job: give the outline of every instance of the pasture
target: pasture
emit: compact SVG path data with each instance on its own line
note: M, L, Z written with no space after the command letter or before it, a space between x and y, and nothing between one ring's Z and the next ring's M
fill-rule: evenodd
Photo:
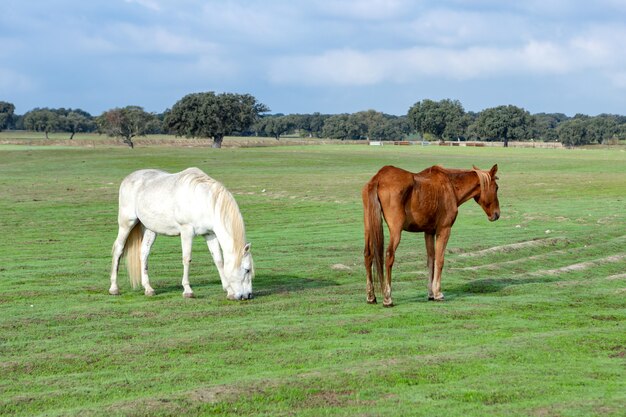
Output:
M626 153L618 150L560 150L432 147L376 147L341 145L230 149L158 147L26 147L0 146L0 415L161 416L177 415L258 416L339 416L420 415L619 416L626 406ZM255 261L254 300L228 302L203 239L195 239L190 276L196 299L183 299L180 239L157 237L150 260L151 282L158 295L146 298L141 290L132 291L122 266L120 273L120 296L108 296L111 246L116 235L117 192L120 181L133 170L150 167L176 171L195 165L223 183L235 196L242 212ZM360 188L382 165L393 164L415 172L434 164L460 168L487 168L499 164L501 219L492 224L473 200L463 205L449 241L442 281L446 302L427 302L425 247L422 235L403 233L394 268L394 308L366 304Z

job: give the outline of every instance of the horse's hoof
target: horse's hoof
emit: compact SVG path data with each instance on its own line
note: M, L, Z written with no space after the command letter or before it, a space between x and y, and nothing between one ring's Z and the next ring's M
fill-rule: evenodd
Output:
M440 294L440 295L436 297L432 296L429 296L428 299L430 301L444 301L444 297L445 298L443 294Z
M394 306L393 302L388 302L390 303L383 303L383 307L388 308L394 307Z
M367 301L367 303L370 304L377 304L377 302L376 298L374 298L370 300L369 298Z
M120 293L119 289L110 289L109 292L110 295L120 295Z
M194 293L183 293L183 297L186 298L195 298L195 297Z
M145 296L153 296L155 295L155 291L152 289L150 290L145 290Z

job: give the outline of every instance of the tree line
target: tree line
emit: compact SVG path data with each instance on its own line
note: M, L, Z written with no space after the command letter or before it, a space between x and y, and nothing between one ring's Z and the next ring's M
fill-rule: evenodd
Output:
M592 116L581 114L569 117L561 113L545 113L531 114L525 109L512 105L497 106L477 112L466 111L458 100L445 99L438 101L427 99L417 102L409 108L406 115L397 116L371 110L348 114L269 114L270 109L249 94L203 92L186 95L163 113L150 113L138 106L109 109L96 117L81 109L65 109L37 108L18 116L12 103L0 101L0 131L8 129L41 132L47 137L49 133L67 132L71 140L76 133L96 132L118 138L132 148L134 137L150 134L173 134L179 136L213 139L213 147L220 147L225 136L235 135L272 137L278 140L285 135L297 135L313 138L329 138L345 140L404 140L411 138L445 141L479 140L484 141L503 141L506 147L509 141L558 141L570 146L616 142L626 138L626 116L607 114Z

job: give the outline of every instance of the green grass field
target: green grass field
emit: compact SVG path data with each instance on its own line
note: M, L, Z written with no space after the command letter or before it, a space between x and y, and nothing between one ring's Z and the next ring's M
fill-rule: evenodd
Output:
M151 147L67 148L0 146L0 415L153 416L206 415L229 416L474 416L497 415L536 416L624 416L626 399L626 153L618 150L559 150L431 147L303 146L237 149ZM247 302L228 302L202 238L196 239L190 279L197 298L182 298L180 240L163 237L156 240L151 257L151 279L157 295L148 299L140 290L132 291L122 267L121 296L108 296L111 245L116 233L117 187L124 176L137 168L156 167L173 171L196 165L225 184L233 192L243 213L256 265L255 298ZM498 162L502 219L492 224L473 200L463 205L449 243L442 283L445 303L427 302L425 251L422 236L405 233L396 258L393 309L365 304L360 188L382 165L391 164L415 171L434 164L460 168L489 167Z

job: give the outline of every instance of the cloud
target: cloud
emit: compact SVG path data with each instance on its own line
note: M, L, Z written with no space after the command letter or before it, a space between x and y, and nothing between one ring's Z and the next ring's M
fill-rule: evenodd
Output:
M407 26L407 35L418 42L431 45L450 46L465 46L481 44L504 44L517 42L527 36L529 24L523 17L503 11L474 11L441 9L427 10L413 18Z
M371 50L351 48L330 49L317 54L283 56L270 64L267 77L274 84L297 85L371 86L388 82L399 84L409 83L420 77L441 77L453 80L476 80L494 77L525 76L557 76L590 73L597 73L616 86L623 89L626 61L622 49L621 40L626 38L626 25L617 23L613 25L591 26L579 30L574 36L559 38L550 35L544 39L511 39L505 42L486 41L479 29L466 36L479 40L471 40L467 46L459 34L466 30L458 27L457 32L436 37L434 43L393 49L383 48ZM438 27L442 15L437 11L429 17L438 16L431 29ZM440 34L446 31L434 29ZM483 17L474 17L480 21Z
M141 26L125 23L113 23L104 28L99 34L79 38L77 45L85 52L91 54L134 54L179 55L194 55L217 54L219 49L218 44L187 34L182 31L174 32L170 29L162 26Z
M486 47L454 48L418 47L396 50L359 51L347 49L328 51L316 56L298 56L282 58L270 65L269 80L276 84L290 84L356 86L373 85L386 82L407 83L419 77L430 77L441 76L453 79L466 79L485 78L504 72L519 72L525 67L537 70L546 70L538 67L541 62L539 58L542 48L530 45L524 49L501 49Z
M175 33L170 29L159 26L141 26L123 24L116 26L116 31L118 35L118 40L124 49L149 53L178 55L215 53L217 49L217 45L211 42L181 32Z

